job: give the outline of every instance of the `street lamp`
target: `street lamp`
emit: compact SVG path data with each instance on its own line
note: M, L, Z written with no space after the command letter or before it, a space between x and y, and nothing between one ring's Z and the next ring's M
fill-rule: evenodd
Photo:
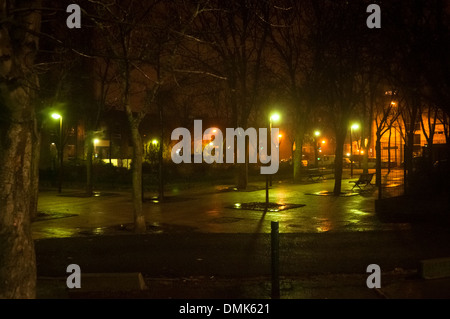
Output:
M57 113L50 114L53 119L58 120L59 118L59 135L60 139L59 144L59 155L60 163L59 174L58 193L61 193L62 189L63 166L63 145L62 126L62 119L63 119L61 115Z
M360 125L356 123L352 125L350 129L350 157L351 165L350 163L351 169L351 178L353 178L353 145L352 134L353 130L358 130L360 126L358 126Z
M272 113L269 117L269 130L267 136L267 156L269 156L269 151L271 148L271 133L273 122L278 122L281 118L281 116L277 113ZM272 177L267 174L266 177L266 210L268 210L269 200L269 182L271 187L272 183Z

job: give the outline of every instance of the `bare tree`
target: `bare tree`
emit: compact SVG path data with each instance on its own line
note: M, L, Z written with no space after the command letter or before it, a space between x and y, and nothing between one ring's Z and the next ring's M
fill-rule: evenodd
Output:
M420 113L419 117L423 134L426 140L427 144L426 150L426 154L424 154L426 163L426 168L430 171L433 165L433 152L434 138L436 130L436 125L438 122L438 115L440 111L437 107L429 103L428 106L421 105L419 112Z
M226 95L230 104L231 114L231 127L247 127L249 119L256 106L261 105L263 94L261 90L262 74L264 63L264 51L268 34L268 6L266 2L258 2L238 1L232 2L207 1L198 3L192 29L188 33L187 40L191 41L185 45L186 60L191 66L183 69L184 72L193 72L203 75L208 75L225 80L226 86ZM246 189L248 181L248 165L241 165L238 176L238 187ZM263 124L268 125L268 117Z
M288 121L292 122L293 133L292 137L296 148L293 152L293 176L294 182L299 182L301 178L303 140L305 135L311 128L312 113L318 104L318 98L317 75L319 59L317 52L321 49L319 43L315 46L307 47L306 42L314 36L313 23L305 18L311 11L310 2L284 1L282 5L278 4L271 15L271 22L270 43L277 52L277 56L271 57L271 61L281 61L277 63L271 63L278 68L272 73L278 74L280 83L285 83L285 90L289 96L291 109Z
M320 65L322 94L324 98L323 103L334 131L336 140L335 163L335 183L333 192L337 197L341 192L342 171L343 163L343 149L346 137L349 131L351 118L356 108L360 104L362 92L358 77L362 69L363 62L361 58L365 45L364 36L366 30L363 20L365 11L362 3L338 2L320 2L313 2L313 12L317 27L321 31L315 35L313 45L317 45L321 48L319 55L321 63Z
M376 161L376 184L379 188L378 195L380 199L382 195L381 186L382 188L381 175L381 140L386 132L390 132L392 127L397 121L401 113L401 109L398 97L398 93L394 90L385 92L384 97L380 91L378 91L377 98L371 101L371 103L375 103L374 111L375 131L376 139L375 143Z

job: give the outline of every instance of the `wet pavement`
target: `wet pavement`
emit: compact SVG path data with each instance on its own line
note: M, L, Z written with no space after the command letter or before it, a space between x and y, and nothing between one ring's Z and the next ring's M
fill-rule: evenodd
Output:
M38 298L72 298L65 285L65 265L78 262L85 272L142 272L149 287L145 292L128 294L129 298L270 298L270 234L272 221L279 222L280 239L281 297L287 299L320 298L356 299L405 298L450 298L450 280L444 279L431 281L419 278L417 264L421 259L450 256L450 249L446 244L450 238L449 225L417 225L409 223L381 223L375 213L374 200L378 194L376 189L359 192L351 190L353 184L343 179L343 195L338 197L327 195L333 188L334 180L329 179L320 182L297 185L286 182L275 182L270 190L270 202L276 204L267 212L261 211L260 203L265 201L264 184L252 184L249 191L236 191L228 185L199 188L168 188L164 202L153 199L154 194L147 194L143 205L148 231L143 235L134 235L132 231L132 206L130 193L114 191L100 192L88 199L79 189L64 190L61 195L51 189L40 193L38 210L41 214L32 224L38 263ZM379 264L382 270L383 285L381 289L368 289L366 283L367 275L365 267L373 262ZM108 297L106 291L101 295L92 295L83 297ZM127 297L117 294L109 297Z
M145 217L148 223L156 228L168 225L173 228L191 229L199 232L216 233L270 233L271 220L279 222L281 233L347 231L367 231L396 229L403 225L381 223L375 215L374 199L376 198L376 189L359 193L351 191L351 185L343 181L343 196L326 196L318 192L333 190L334 180L328 180L321 182L302 185L293 185L287 182L276 183L270 190L270 202L280 204L277 210L262 211L261 207L251 210L242 208L247 203L265 203L265 189L251 191L222 191L223 185L205 189L185 190L170 189L167 193L168 198L166 202L151 200L153 194L147 194L148 198L143 204ZM107 228L133 223L131 196L129 192L111 192L92 198L85 198L79 190L64 190L62 194L51 191L40 192L38 211L49 215L46 219L40 218L33 224L33 235L35 239L72 236L89 229L96 234L106 232ZM64 221L59 219L65 216ZM53 213L55 218L51 219Z

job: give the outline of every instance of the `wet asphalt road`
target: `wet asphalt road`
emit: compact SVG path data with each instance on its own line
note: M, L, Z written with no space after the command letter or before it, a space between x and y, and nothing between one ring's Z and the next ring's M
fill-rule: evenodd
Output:
M381 223L374 212L375 191L340 197L310 195L332 189L333 179L321 182L302 185L276 184L271 191L271 202L305 204L303 207L278 212L242 211L228 208L234 204L264 200L264 190L248 192L228 192L206 191L176 193L184 200L162 203L145 202L144 207L146 219L162 232L154 231L144 235L135 235L130 232L113 230L119 225L131 223L132 219L132 207L128 195L119 193L109 196L86 198L74 196L75 192L65 191L60 195L53 192L41 192L38 210L49 213L59 213L65 217L37 221L32 224L36 250L38 277L67 277L66 269L69 264L79 264L82 273L117 272L139 272L150 277L174 277L207 276L241 278L248 277L267 276L271 274L271 243L270 226L272 221L280 221L280 254L279 267L281 276L297 276L319 274L366 274L367 265L378 264L385 273L397 268L408 269L417 269L420 260L450 256L450 226L437 221L432 224L404 223ZM351 184L345 182L346 191L351 191Z
M36 240L35 244L37 260L38 276L67 276L66 267L70 264L78 264L83 272L139 272L149 276L209 276L238 277L270 275L271 255L271 234L249 234L180 232L172 233L137 235L130 234L115 236L93 236ZM364 274L368 265L375 263L381 267L382 272L391 271L397 268L417 269L420 259L445 257L450 255L450 232L447 227L426 226L422 225L404 230L391 231L305 233L280 234L280 275L287 276L314 274L356 273Z

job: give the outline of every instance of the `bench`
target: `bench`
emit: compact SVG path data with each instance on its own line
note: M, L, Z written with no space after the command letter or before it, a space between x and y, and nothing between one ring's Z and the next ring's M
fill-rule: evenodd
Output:
M368 185L373 186L375 185L371 184L372 178L373 180L374 173L370 173L368 174L362 174L360 175L358 180L354 181L350 181L350 183L354 183L355 184L352 188L352 191L355 187L359 187L357 188L362 189L360 185L364 185L364 188L368 186Z
M323 179L324 181L325 177L323 171L324 170L318 169L309 169L307 172L307 179L313 181L318 181L321 179Z

